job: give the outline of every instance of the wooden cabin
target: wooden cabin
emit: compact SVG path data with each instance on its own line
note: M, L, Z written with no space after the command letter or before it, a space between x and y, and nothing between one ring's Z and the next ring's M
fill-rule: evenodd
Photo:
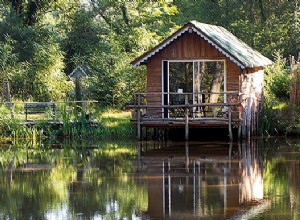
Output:
M132 61L132 66L146 65L147 71L146 93L137 94L135 104L131 106L137 110L132 120L137 123L138 133L138 139L142 136L141 131L142 127L185 127L185 138L188 139L190 127L228 127L229 136L232 140L232 128L237 126L239 135L248 136L256 133L263 100L263 88L264 66L271 65L273 62L237 38L223 27L202 23L195 21L190 21L155 47Z

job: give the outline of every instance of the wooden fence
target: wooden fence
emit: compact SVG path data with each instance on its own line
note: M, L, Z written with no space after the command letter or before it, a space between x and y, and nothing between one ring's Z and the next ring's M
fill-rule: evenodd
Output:
M290 90L290 99L291 103L292 103L297 106L300 106L300 64L295 64L297 65L294 65L291 71L291 75Z
M11 118L22 120L27 124L34 123L42 120L44 121L61 122L63 118L64 113L82 113L86 114L87 119L90 119L91 115L91 110L90 105L98 102L93 100L83 100L81 101L76 101L54 102L1 102L0 105L4 106L9 109Z

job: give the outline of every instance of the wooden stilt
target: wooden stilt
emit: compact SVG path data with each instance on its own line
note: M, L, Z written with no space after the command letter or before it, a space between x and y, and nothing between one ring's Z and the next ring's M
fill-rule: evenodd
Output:
M246 138L247 134L246 127L247 129L246 124L246 120L247 122L246 118L246 114L244 111L242 114L242 126L241 124L242 136L244 138Z
M238 116L239 120L241 120L241 122L238 127L238 140L241 140L242 138L242 128L243 124L242 126L243 122L243 117L241 109L242 108L241 105L239 109Z
M248 97L247 104L246 122L246 128L247 134L247 138L250 138L251 136L251 119L252 115L251 117L252 107L252 98L250 97Z

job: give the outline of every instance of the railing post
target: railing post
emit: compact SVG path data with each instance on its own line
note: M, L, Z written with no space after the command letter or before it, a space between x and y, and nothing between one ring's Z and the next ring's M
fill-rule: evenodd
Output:
M137 102L138 100L137 113L137 136L138 140L141 140L141 112L140 108L141 102L141 94L136 94L138 95L137 100L138 98Z
M188 94L185 94L185 140L188 140L189 138L189 125L188 110Z
M229 136L231 142L233 140L232 125L232 119L231 104L232 96L230 96L228 108L228 122Z

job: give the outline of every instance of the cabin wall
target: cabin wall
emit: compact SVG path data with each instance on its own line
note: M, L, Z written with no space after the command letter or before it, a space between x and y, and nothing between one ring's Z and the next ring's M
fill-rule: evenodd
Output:
M225 60L226 70L226 91L239 91L240 86L239 83L239 76L241 73L241 69L237 65L227 58L221 53L216 49L195 33L189 33L187 32L168 45L162 50L147 60L146 66L147 64L147 87L146 89L147 93L162 93L162 60L167 60ZM162 96L157 94L156 95L152 95L147 98L148 104L157 105L162 104ZM162 110L148 109L147 113L160 115Z
M243 114L243 121L242 130L243 136L247 136L256 135L259 124L260 114L262 110L264 97L263 89L264 83L264 71L262 67L261 68L257 68L244 70L240 77L241 91L243 93L242 98L242 105L244 109Z
M243 71L241 77L241 91L243 94L243 99L250 97L254 97L258 100L262 99L264 80L264 72L263 68L255 68L253 69L248 69Z
M154 56L147 64L147 84L146 82L147 87L146 90L147 94L151 94L146 98L147 100L147 104L151 106L156 105L161 105L162 103L162 93L161 95L162 89L162 61L159 56ZM152 115L161 116L162 112L162 110L155 108L148 108L147 110L147 114Z

